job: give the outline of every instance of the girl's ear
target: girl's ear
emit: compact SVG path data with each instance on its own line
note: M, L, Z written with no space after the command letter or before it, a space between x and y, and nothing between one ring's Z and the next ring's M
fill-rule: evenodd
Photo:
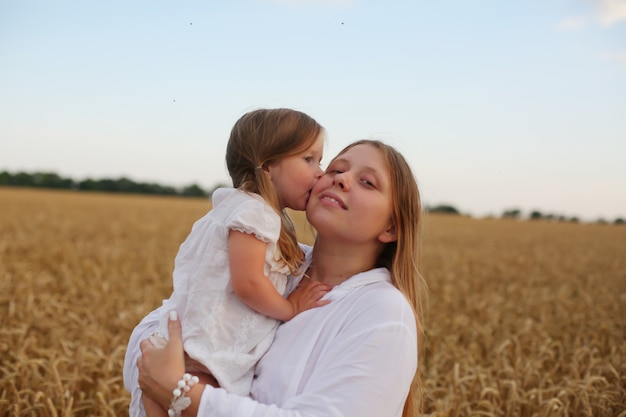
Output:
M267 162L266 162L261 165L261 169L266 172L269 172L270 168L270 164Z
M390 223L388 227L378 236L378 240L383 243L388 243L392 242L397 241L397 233L395 224L391 223Z
M260 166L256 169L261 169L269 178L271 181L271 166L269 163L265 162Z

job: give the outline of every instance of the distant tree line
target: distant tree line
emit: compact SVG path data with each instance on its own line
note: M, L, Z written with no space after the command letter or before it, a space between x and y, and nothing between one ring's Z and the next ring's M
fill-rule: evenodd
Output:
M447 214L456 215L461 215L460 211L458 209L451 205L445 204L440 204L442 205L431 206L427 206L425 207L425 211L431 213Z
M534 210L529 213L527 217L524 217L522 211L519 209L507 209L501 214L501 218L506 219L527 219L533 221L545 221L562 222L579 223L579 217L575 216L568 217L563 215L547 214L543 213L538 210ZM447 204L439 204L441 205L429 206L426 207L426 211L430 213L434 213L456 215L463 215L458 209L451 205ZM602 224L611 224L622 225L626 224L626 221L620 217L611 222L601 218L596 220L595 223Z
M64 178L55 173L49 172L41 172L29 173L23 172L11 173L3 170L0 174L0 186L29 187L35 187L53 189L65 189L83 191L95 191L117 193L126 193L160 195L167 195L189 197L210 197L215 187L211 190L206 190L196 184L192 184L179 188L161 185L156 183L137 182L125 177L114 179L109 178L99 179L94 179L88 178L80 181L76 181L70 178Z
M95 191L115 193L125 193L180 196L187 197L210 197L215 189L225 186L225 184L218 184L208 191L197 184L192 184L179 188L152 183L137 182L125 177L114 179L109 178L99 179L93 179L89 178L79 181L69 178L64 178L53 172L41 172L29 173L23 172L11 173L7 171L0 171L0 186L29 187L35 187L53 189L63 189L83 191ZM568 217L561 215L545 214L533 209L526 218L533 221L549 221L579 223L578 216ZM463 215L457 208L449 204L440 204L438 205L425 207L426 212L453 215ZM504 219L524 219L521 209L507 209L500 216ZM624 225L626 222L622 217L610 222L605 219L598 219L595 223Z
M576 216L567 216L548 213L543 213L538 210L532 210L526 218L532 221L543 221L562 222L579 223L580 219ZM515 219L519 219L523 217L522 211L519 209L508 209L503 212L501 216L502 218ZM617 218L611 223L621 225L626 223L623 218ZM610 222L603 219L597 219L594 223L607 224Z

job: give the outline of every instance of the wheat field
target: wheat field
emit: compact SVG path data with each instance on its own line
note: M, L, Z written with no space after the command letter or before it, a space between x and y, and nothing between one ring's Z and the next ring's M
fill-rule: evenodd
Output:
M420 364L425 390L425 415L437 416L626 416L626 227L621 226L476 219L429 215L424 219L422 270L430 289ZM170 294L173 259L192 224L210 208L206 200L5 188L0 188L0 416L126 416L129 397L122 384L122 365L129 333L141 318ZM299 212L296 217L300 239L310 242L311 234Z

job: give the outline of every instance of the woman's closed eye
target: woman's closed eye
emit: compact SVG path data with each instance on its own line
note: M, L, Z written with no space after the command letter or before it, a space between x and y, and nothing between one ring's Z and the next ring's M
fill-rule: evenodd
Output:
M335 164L328 166L325 172L327 174L341 174L345 172L346 171L345 167L342 166L338 164Z
M369 188L376 188L376 185L374 181L366 178L363 178L360 180L362 184Z

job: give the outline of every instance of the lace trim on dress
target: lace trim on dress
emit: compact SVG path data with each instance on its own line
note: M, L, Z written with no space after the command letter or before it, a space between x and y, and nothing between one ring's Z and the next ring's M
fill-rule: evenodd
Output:
M253 231L247 230L241 227L234 226L229 229L233 230L251 235L253 235L258 239L265 243L270 243L270 240L264 237L259 235Z

